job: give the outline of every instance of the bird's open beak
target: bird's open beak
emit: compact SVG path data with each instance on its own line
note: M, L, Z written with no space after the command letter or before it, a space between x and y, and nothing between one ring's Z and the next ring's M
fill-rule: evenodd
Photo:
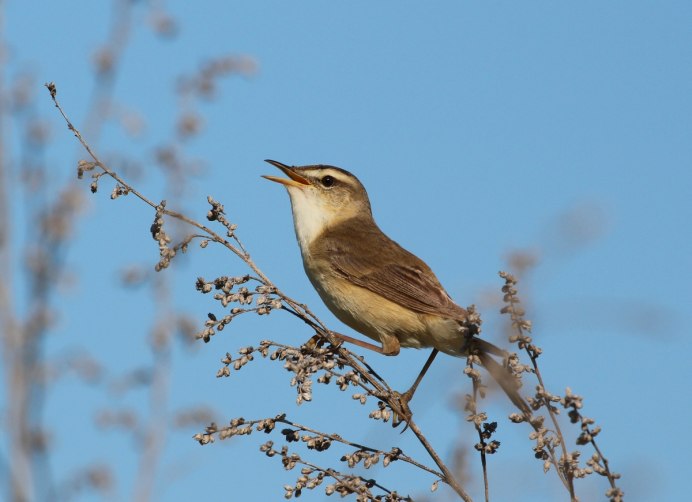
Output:
M274 160L267 159L265 162L269 163L280 169L282 171L289 177L289 179L266 175L261 176L267 179L288 186L293 186L303 188L311 184L310 181L296 173L293 168Z

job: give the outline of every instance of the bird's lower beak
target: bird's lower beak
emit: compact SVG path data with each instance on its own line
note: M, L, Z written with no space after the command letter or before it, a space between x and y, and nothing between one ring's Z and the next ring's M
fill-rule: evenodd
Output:
M303 188L311 184L310 181L296 173L293 168L274 160L267 159L265 162L269 163L280 169L282 171L289 177L289 179L266 175L261 176L267 179L288 186L293 186Z

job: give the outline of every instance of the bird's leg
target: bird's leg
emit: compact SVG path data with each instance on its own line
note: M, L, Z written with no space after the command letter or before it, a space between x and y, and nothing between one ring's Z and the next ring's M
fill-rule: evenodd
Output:
M392 390L392 400L395 403L389 403L394 413L392 423L393 427L397 427L402 421L407 421L413 416L408 404L421 381L434 360L439 350L434 348L424 366L411 387L405 393L401 394ZM330 330L329 334L338 340L348 342L384 355L393 356L398 355L400 351L400 343L397 337L382 337L382 347ZM305 345L313 347L325 338L319 334L315 334Z
M427 360L413 384L401 397L407 402L411 400L418 386L439 352L435 347L431 352Z
M383 343L382 347L336 332L330 331L330 335L339 340L344 341L369 350L385 355L391 356L399 354L399 349L398 342L395 347L394 345L389 343ZM320 335L316 335L305 344L312 347L317 343L318 339L323 337Z
M405 392L397 396L401 409L405 416L400 418L404 420L408 420L412 414L408 405L424 376L430 367L438 353L438 349L433 349L419 374L411 387ZM401 421L398 416L395 416L393 422L393 426L396 427Z

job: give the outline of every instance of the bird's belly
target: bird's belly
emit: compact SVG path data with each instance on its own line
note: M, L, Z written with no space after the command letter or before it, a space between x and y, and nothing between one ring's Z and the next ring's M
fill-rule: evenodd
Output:
M337 318L350 327L374 340L381 341L384 335L392 334L398 324L402 321L401 316L396 316L395 311L402 308L366 289L354 285L340 277L333 277L326 281L318 278L313 284L324 303Z
M312 283L323 301L332 313L341 321L353 329L374 340L384 343L385 338L395 336L402 347L417 348L434 347L443 352L457 356L462 355L463 338L457 321L429 314L417 313L385 298L367 289L353 284L342 277L335 274L327 277L322 273L308 273Z
M424 347L434 347L443 352L450 355L459 357L465 355L464 347L466 343L461 326L458 321L449 318L445 318L435 315L425 314L421 314L426 328L419 335Z

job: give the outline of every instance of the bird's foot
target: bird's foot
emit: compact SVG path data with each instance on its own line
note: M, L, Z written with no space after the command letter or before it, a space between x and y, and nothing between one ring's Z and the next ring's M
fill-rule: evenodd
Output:
M301 346L308 350L313 350L316 348L321 348L327 341L323 335L317 333ZM337 338L335 343L332 345L336 350L343 345L343 340Z
M408 404L413 396L413 392L410 389L403 394L395 391L392 392L392 404L391 408L394 413L392 421L392 427L398 427L402 422L406 422L406 425L401 433L405 432L408 427L408 423L412 418L412 412Z

